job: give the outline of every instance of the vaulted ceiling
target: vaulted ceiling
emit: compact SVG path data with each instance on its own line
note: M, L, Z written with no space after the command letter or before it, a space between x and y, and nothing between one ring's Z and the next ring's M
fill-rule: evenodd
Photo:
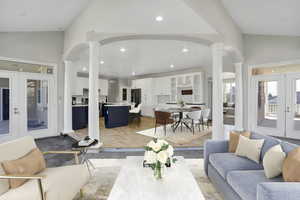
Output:
M275 35L300 36L300 1L298 0L234 0L222 0L225 7L236 23L241 29L243 33L250 34Z
M0 32L28 31L53 31L64 30L81 11L86 7L90 0L0 0Z

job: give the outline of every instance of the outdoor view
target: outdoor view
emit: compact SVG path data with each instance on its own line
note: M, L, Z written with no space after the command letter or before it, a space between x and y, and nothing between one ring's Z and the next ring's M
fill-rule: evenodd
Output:
M260 81L259 83L258 94L258 123L257 121L258 126L269 127L275 128L277 124L278 99L278 82L276 81ZM294 118L294 129L296 130L300 130L300 79L299 79L295 81L296 87L296 91L294 108L289 108L288 112L292 111L293 109L295 113Z
M258 90L258 100L257 125L260 126L273 128L277 127L277 118L278 98L278 82L276 81L259 81Z

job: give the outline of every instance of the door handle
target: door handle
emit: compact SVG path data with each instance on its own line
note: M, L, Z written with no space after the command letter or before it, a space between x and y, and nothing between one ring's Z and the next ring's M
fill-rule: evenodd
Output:
M14 108L14 114L20 114L20 113L18 109L19 108Z
M286 112L290 112L290 107L288 106L287 105L285 113Z

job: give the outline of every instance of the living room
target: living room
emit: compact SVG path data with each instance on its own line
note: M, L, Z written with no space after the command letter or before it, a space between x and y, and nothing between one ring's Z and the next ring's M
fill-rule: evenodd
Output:
M6 200L25 199L42 200L143 199L272 200L279 199L300 200L299 188L300 128L300 19L298 9L300 5L297 0L275 2L268 0L243 2L236 0L171 0L159 1L131 0L127 1L83 0L47 0L42 2L31 0L20 2L13 0L0 0L0 163L0 199Z

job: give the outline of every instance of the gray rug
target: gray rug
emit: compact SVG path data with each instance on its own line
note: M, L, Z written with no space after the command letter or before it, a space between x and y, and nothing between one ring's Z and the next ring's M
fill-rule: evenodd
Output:
M73 200L105 200L107 199L115 181L121 168L122 163L125 159L98 159L96 160L91 160L96 166L96 170L93 170L93 175L87 185L83 188L84 192L84 197L80 199L79 195ZM200 188L204 195L206 200L222 200L220 194L216 191L214 187L206 176L204 172L203 165L203 159L185 159Z

